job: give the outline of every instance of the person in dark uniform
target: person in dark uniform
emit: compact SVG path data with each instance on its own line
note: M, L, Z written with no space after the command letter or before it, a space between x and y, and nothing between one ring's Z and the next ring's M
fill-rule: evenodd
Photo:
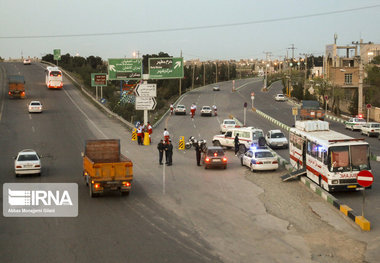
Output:
M197 166L201 166L200 164L201 154L202 150L199 142L195 142L195 146L196 156Z
M235 156L237 156L237 154L239 151L239 137L238 139L239 134L237 133L234 139L235 151Z
M170 138L166 147L166 154L165 152L166 158L166 162L168 166L171 166L172 164L173 147L173 145L171 143L171 142Z
M161 165L163 164L162 161L164 149L165 148L164 145L163 140L160 140L160 141L157 146L157 148L159 152L159 164Z

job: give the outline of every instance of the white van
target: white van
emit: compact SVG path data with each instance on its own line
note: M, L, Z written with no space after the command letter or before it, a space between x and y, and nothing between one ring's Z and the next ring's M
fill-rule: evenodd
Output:
M263 130L252 127L244 127L240 128L233 128L227 129L225 134L217 135L214 136L212 141L214 146L221 146L229 148L234 147L234 140L236 135L238 134L239 142L239 152L243 153L247 151L247 149L249 149L252 144L257 144L260 137L264 137Z

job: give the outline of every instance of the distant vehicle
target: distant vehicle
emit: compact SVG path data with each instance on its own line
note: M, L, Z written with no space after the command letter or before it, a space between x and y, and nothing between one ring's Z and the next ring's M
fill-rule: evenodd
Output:
M232 119L224 119L222 123L221 122L220 127L221 133L225 133L227 129L231 128L235 128L236 126L236 121Z
M36 151L35 151L31 149L26 149L19 152L15 159L14 165L15 169L15 173L16 177L22 174L37 174L41 175L41 163L40 158Z
M203 106L201 110L201 116L212 116L212 108L209 106Z
M227 165L227 158L225 155L223 148L218 146L209 146L205 152L202 160L205 167L205 169L212 167L221 167L225 169L226 169Z
M45 71L45 80L46 84L49 89L62 89L63 87L63 81L61 69L60 71L58 67L47 67L47 68Z
M28 109L29 113L41 113L43 109L42 103L39 101L31 101L29 105L28 104Z
M369 137L372 136L378 137L380 133L380 123L374 122L367 122L366 124L362 125L361 132L361 134L369 136Z
M285 96L283 95L285 94L278 94L275 96L275 100L278 101L286 101L287 100Z
M314 100L303 100L301 105L300 116L301 120L316 120L314 119L324 120L325 114L324 110L321 109L318 101Z
M175 115L183 114L186 115L186 107L183 105L177 105L175 109L174 108Z
M278 160L268 148L264 146L259 146L261 147L252 147L243 155L241 155L241 165L249 167L252 172L256 170L275 170L279 168Z
M359 187L357 180L357 176L360 171L366 170L370 171L370 153L369 144L362 139L357 139L329 129L329 123L324 121L315 121L296 121L295 127L290 129L289 136L289 147L290 161L291 165L297 169L300 175L306 174L306 176L327 191L345 191L354 190Z
M362 116L358 116L354 118L351 118L347 121L345 123L345 128L347 129L351 129L353 131L357 130L361 130L363 125L366 123L366 120L361 117Z
M288 141L284 134L281 130L271 130L269 131L268 131L265 137L267 145L272 148L288 148Z
M20 75L9 75L8 78L8 89L9 87L8 96L11 98L25 98L26 94L25 93L25 81L24 76Z
M213 91L220 91L220 87L218 86L214 86L213 89Z
M262 129L258 129L253 127L244 127L242 128L232 128L228 129L224 135L215 135L212 141L214 146L221 146L231 148L235 146L234 141L236 135L238 134L239 142L239 152L244 153L254 144L258 144L260 137L264 137Z
M86 183L89 187L91 197L94 197L104 193L105 190L114 190L119 191L123 194L129 195L133 178L133 164L131 160L121 154L120 147L120 140L116 139L105 139L103 140L87 140L85 143L85 151L83 154L83 175Z
M31 60L29 59L24 59L23 62L24 65L31 65Z

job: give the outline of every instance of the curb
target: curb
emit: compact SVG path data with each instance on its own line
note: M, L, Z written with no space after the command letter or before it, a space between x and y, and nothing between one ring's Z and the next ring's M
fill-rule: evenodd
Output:
M337 122L344 123L345 123L345 120L337 117L326 114L326 116L325 114L326 118L330 119Z
M320 187L318 186L312 181L306 177L302 176L300 179L302 183L314 192L321 197L327 202L332 205L346 216L349 218L356 224L364 231L370 231L370 223L368 220L361 216L356 215L356 212L348 206L340 203L340 201L332 195Z

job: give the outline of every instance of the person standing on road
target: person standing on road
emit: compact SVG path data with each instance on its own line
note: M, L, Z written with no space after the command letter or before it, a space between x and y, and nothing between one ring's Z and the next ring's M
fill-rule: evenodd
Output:
M217 109L216 105L211 106L213 107L214 112L214 116L217 116Z
M239 134L237 133L234 139L235 151L235 156L237 156L237 154L239 151L239 137L238 139Z
M137 128L137 135L138 145L142 145L143 144L142 139L142 133L143 133L142 129L142 125L140 123L139 126Z
M164 130L163 134L165 143L167 144L170 138L170 135L166 128L164 128Z
M172 103L170 106L170 114L173 115L174 107Z
M195 118L194 117L196 110L196 105L193 103L191 106L190 110L191 114L191 118Z
M166 147L166 152L165 154L166 158L166 162L168 166L171 166L172 164L173 147L173 145L171 143L171 142L170 138Z
M163 163L162 164L163 153L165 149L164 143L163 140L160 140L159 144L158 142L157 148L159 152L159 164L162 165Z
M201 166L200 163L202 149L200 143L198 142L196 142L194 146L195 146L196 156L197 166Z

